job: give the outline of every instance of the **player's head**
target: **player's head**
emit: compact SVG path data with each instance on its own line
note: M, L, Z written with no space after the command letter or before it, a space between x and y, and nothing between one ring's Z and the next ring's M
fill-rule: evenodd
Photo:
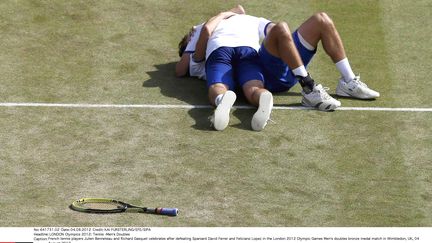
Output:
M196 26L193 26L187 34L183 36L183 37L179 43L178 45L179 51L179 56L181 57L183 54L194 32L196 28Z

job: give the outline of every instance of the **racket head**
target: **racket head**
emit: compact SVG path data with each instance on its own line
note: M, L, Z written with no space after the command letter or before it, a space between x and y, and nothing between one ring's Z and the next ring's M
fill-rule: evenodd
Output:
M120 213L126 211L126 210L129 205L123 202L117 200L106 198L81 198L81 199L74 201L70 206L71 209L79 212L92 213Z

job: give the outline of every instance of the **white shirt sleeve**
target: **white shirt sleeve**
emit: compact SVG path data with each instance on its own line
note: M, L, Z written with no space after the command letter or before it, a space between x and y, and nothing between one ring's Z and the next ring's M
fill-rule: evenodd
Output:
M260 39L264 39L267 33L266 32L266 28L269 23L271 23L271 21L267 19L263 18L259 18L259 35Z
M193 59L193 52L191 55L190 53L189 71L190 76L205 80L206 79L205 66L205 61L199 62L195 62Z

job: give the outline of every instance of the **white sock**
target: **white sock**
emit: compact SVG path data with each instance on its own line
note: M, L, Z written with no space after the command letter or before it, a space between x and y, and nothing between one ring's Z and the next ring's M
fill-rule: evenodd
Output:
M221 102L224 95L225 94L219 94L215 99L215 105L218 106Z
M355 75L352 70L351 67L347 58L344 59L340 61L335 64L337 68L346 82L348 82L354 79L355 77Z
M308 74L308 73L305 68L304 65L303 65L299 66L299 67L292 70L293 74L296 76L306 77Z

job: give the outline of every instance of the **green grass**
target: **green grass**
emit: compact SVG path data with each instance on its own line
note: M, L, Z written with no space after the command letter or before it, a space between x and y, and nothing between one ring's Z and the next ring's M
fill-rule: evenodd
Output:
M431 130L432 113L338 111L332 112L275 110L271 116L277 123L270 123L263 132L252 132L249 125L253 110L235 109L228 128L223 132L213 132L207 118L213 112L209 109L138 109L4 108L0 109L0 198L0 226L428 226L432 226L432 166L430 162L432 142ZM177 55L177 42L190 26L203 21L211 15L235 5L235 1L27 1L0 1L0 102L106 103L113 104L207 104L206 88L201 80L175 78L173 70ZM372 87L380 91L382 96L375 101L341 100L344 106L387 107L432 107L431 88L427 83L431 58L429 33L431 22L428 16L429 2L424 0L414 2L396 1L273 1L270 7L265 1L240 1L250 14L266 17L275 21L287 21L293 29L315 11L327 11L338 26L354 69ZM112 197L138 205L176 207L181 210L179 217L164 217L138 214L92 215L71 211L67 205L81 197ZM313 76L334 91L339 74L321 49L309 68ZM297 86L291 92L275 96L275 105L297 105L301 99Z

